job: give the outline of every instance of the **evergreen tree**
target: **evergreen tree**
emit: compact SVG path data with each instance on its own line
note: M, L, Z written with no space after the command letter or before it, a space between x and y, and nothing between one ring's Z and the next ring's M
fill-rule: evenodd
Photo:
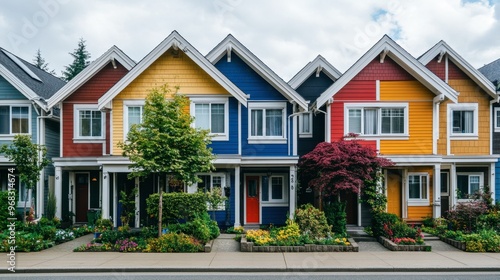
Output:
M55 71L54 70L50 70L48 66L48 63L46 63L44 58L42 57L40 49L38 49L33 61L34 66L49 73L53 75L55 75Z
M65 66L65 70L62 73L63 77L62 77L65 81L69 81L73 78L79 73L87 66L90 64L90 57L91 57L90 53L86 50L86 46L85 41L81 37L78 43L78 47L71 53L69 53L74 59L72 63L68 66Z

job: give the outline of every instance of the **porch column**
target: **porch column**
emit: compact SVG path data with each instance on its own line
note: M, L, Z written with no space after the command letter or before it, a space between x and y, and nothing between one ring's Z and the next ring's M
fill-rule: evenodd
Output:
M489 186L493 201L493 205L494 204L496 203L495 196L495 190L496 184L495 179L496 175L495 174L495 163L491 163L490 166L490 172L491 176L489 180Z
M457 196L456 192L457 184L456 178L457 180L456 171L456 165L453 163L450 168L450 175L449 182L450 180L449 198L451 203L450 204L450 210L454 208L457 202Z
M435 164L437 165L434 165L433 196L433 218L437 218L441 217L441 167L439 164Z
M289 181L290 179L289 186L289 193L290 191L289 200L289 218L293 220L295 210L296 208L296 166L294 165L290 167L290 172Z
M110 205L109 206L110 195L109 174L106 170L101 173L103 174L102 185L102 205L101 214L103 219L109 219L110 217L110 213L109 209Z
M44 195L45 179L44 181L45 173L45 169L43 169L40 173L39 179L37 183L36 208L36 215L39 219L44 213Z
M235 220L234 227L240 226L241 225L240 220L240 166L236 166L235 169L235 192L234 190L235 201L234 205L235 209Z
M61 167L57 166L55 168L55 185L54 194L56 201L56 211L55 215L58 219L62 219L62 171Z

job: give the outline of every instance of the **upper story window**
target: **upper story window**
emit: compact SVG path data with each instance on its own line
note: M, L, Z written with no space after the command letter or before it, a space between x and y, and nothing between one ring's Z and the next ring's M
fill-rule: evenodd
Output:
M74 140L100 140L104 139L105 134L104 132L105 114L97 109L96 105L74 105Z
M354 133L364 136L408 136L408 104L398 103L397 104L391 103L363 104L345 104L346 117L344 126L345 134Z
M299 136L302 137L312 137L313 129L313 116L311 112L303 112L299 117Z
M213 140L228 140L229 121L228 98L201 98L191 97L191 115L195 117L194 127L209 130Z
M495 107L494 110L494 131L496 132L500 132L500 107Z
M428 173L408 173L408 205L413 206L429 206L429 177Z
M249 119L249 135L248 139L250 144L263 143L286 143L286 102L268 102L264 103L248 103Z
M473 195L478 193L483 185L483 173L477 172L471 173L457 173L457 187L458 199L464 199L462 200L469 199Z
M145 101L142 100L138 101L124 101L124 112L123 116L124 118L123 123L123 127L124 139L126 139L128 133L133 125L137 125L142 123L144 110L144 102Z
M478 103L463 103L461 104L448 104L448 114L451 126L451 136L455 138L473 137L474 139L478 137Z
M26 134L30 133L30 105L4 105L0 104L0 136L4 135L22 134Z

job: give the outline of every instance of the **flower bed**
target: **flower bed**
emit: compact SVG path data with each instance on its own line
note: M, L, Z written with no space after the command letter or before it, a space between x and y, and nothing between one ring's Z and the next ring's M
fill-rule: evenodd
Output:
M431 247L430 245L422 244L408 244L404 242L398 244L385 237L381 236L378 238L379 244L380 242L383 246L392 251L431 251Z
M240 251L245 252L358 252L359 250L358 244L351 238L346 239L346 245L330 245L312 244L308 244L292 246L281 246L269 245L259 246L247 240L246 237L242 237L240 244Z

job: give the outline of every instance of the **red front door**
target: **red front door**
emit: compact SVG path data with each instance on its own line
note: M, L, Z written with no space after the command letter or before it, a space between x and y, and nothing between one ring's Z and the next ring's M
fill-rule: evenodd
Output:
M250 176L246 178L246 223L249 224L260 224L260 215L259 192L259 187L260 177L256 176Z
M87 222L88 200L88 185L89 181L88 178L88 174L77 174L75 179L76 183L76 207L75 219L77 223L82 223Z

